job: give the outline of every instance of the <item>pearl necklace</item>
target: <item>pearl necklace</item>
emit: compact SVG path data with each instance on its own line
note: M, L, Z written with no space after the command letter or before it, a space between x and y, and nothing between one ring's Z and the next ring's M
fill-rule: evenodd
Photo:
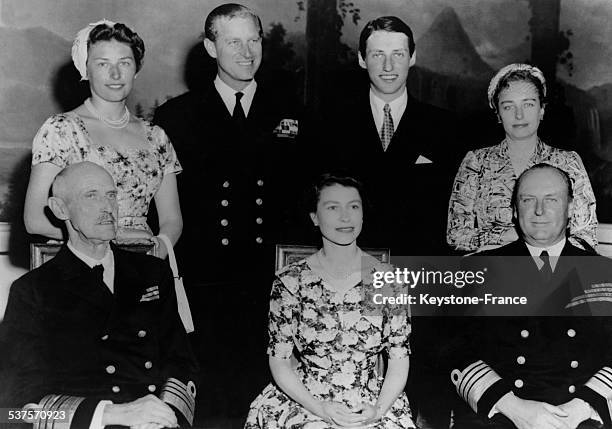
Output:
M101 121L106 125L111 128L116 129L120 129L125 128L128 124L130 120L130 113L127 107L128 106L124 106L125 111L121 118L117 120L111 120L106 118L102 116L92 103L90 98L85 100L84 105L90 113Z

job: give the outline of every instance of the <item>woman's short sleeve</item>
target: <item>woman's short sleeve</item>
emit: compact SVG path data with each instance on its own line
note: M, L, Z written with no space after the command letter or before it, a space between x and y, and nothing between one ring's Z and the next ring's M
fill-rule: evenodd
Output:
M161 164L164 174L177 174L182 171L182 167L179 161L173 146L168 137L163 129L157 126L153 126L154 139L158 143L159 151L161 158Z
M294 346L294 334L297 329L297 321L296 317L298 302L296 296L286 288L278 277L273 282L270 301L268 332L269 336L268 355L284 359L289 359L292 354Z
M32 147L32 165L48 162L62 168L78 160L71 159L79 152L75 150L78 146L78 131L74 128L74 124L68 121L67 117L63 115L54 115L45 121L37 133L33 140Z

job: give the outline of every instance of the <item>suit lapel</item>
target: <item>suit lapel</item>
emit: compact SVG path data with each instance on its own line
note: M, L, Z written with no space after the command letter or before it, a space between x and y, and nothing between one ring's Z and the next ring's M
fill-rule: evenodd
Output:
M419 107L419 103L408 93L408 101L404 112L397 127L390 145L387 151L401 152L403 161L407 165L414 165L421 154L433 161L431 153L432 148L425 146L414 131L421 122L422 111Z
M93 305L102 309L110 309L113 303L113 295L105 284L101 280L97 278L92 269L75 255L65 246L58 253L53 260L58 267L60 279L58 285L66 291Z
M370 89L368 85L368 90L362 93L356 103L358 109L357 124L361 124L361 125L367 138L358 139L365 146L361 148L365 153L378 154L384 154L384 152L380 138L379 131L376 126L373 115L369 95ZM392 147L393 139L392 139L387 151ZM338 124L338 126L348 126L348 124Z

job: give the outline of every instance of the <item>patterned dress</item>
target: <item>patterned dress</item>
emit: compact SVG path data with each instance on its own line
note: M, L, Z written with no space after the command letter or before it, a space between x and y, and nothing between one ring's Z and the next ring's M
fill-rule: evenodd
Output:
M269 355L286 359L290 358L295 347L299 352L296 372L299 379L313 396L320 400L341 402L352 408L362 402L375 404L384 379L376 374L377 356L385 348L390 359L405 358L409 353L410 324L407 307L393 309L382 307L375 311L367 310L367 306L362 305L362 298L373 291L371 282L363 282L356 278L356 285L344 293L335 292L319 274L311 269L307 259L291 264L278 272L271 291L269 319ZM284 394L278 387L271 383L264 390L252 403L244 429L267 428L317 429L335 427L310 412ZM406 394L402 393L380 422L368 427L393 429L414 427ZM388 270L389 266L376 264L374 270Z
M32 165L49 162L61 168L82 161L90 161L103 167L112 175L118 190L119 227L140 229L150 231L146 218L150 202L160 187L164 176L168 174L179 173L182 169L172 145L165 133L162 129L142 120L146 140L149 145L148 149L136 149L119 152L111 147L98 145L93 142L80 116L72 111L51 116L42 126L33 140L32 153Z
M508 153L508 144L505 139L501 144L468 152L458 170L453 187L448 210L447 243L458 250L474 251L486 245L495 245L502 244L502 235L509 230L514 228L512 204L513 189L517 178ZM570 241L582 247L577 238L584 240L594 248L597 244L596 232L597 228L596 201L588 176L580 157L576 152L558 149L538 141L535 150L526 167L529 168L539 163L548 163L565 171L572 181L573 195L573 212L569 220Z

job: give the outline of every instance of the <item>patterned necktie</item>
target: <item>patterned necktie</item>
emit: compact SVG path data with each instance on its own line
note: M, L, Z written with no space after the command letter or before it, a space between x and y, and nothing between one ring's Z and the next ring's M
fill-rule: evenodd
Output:
M234 121L236 125L241 127L245 124L246 120L246 116L240 101L245 94L241 92L235 92L236 101L235 99L235 105L232 116Z
M384 113L384 119L382 127L380 133L380 138L383 146L383 150L386 151L390 143L393 136L394 130L394 125L389 104L385 104L383 109Z
M552 267L550 263L550 259L549 254L545 249L544 251L542 251L539 257L543 262L544 264L540 271L541 274L544 281L547 282L551 279L553 274Z

